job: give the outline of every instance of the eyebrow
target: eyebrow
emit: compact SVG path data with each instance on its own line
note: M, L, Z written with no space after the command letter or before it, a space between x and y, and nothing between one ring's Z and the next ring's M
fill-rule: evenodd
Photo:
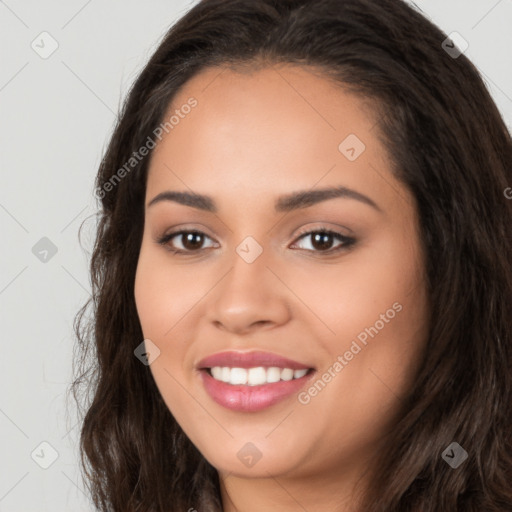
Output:
M274 207L276 212L288 212L309 207L326 200L337 198L353 199L370 206L380 212L382 212L381 208L371 199L365 195L352 189L342 186L311 190L298 191L279 197L276 201ZM215 201L209 196L192 192L178 191L164 191L155 196L147 205L148 208L157 203L165 201L172 201L187 206L214 213L218 211Z

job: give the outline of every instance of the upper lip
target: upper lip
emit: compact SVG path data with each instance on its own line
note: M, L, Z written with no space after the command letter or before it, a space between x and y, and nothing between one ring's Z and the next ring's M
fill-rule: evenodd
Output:
M197 366L200 369L216 367L236 367L240 368L263 367L271 367L288 368L296 370L313 368L312 366L295 361L278 355L273 353L260 351L245 352L235 351L224 351L209 356L201 360Z

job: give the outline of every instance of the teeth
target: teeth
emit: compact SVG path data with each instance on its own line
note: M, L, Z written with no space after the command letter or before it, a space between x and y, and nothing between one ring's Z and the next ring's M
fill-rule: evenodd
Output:
M266 372L265 368L261 367L254 367L256 368L251 368L247 371L244 372L248 374L247 382L249 386L260 385L266 383Z
M212 367L211 370L212 376L217 380L224 381L223 376L223 369L220 367Z
M294 377L295 379L303 377L308 371L308 369L302 369L298 370L295 370L294 373Z
M254 386L269 383L274 383L280 380L287 381L303 377L308 371L308 369L295 370L288 368L271 367L267 368L261 367L255 367L247 369L243 368L217 367L210 368L213 378L220 381L234 385L245 385Z
M267 371L266 382L270 383L274 383L279 381L281 378L281 369L277 367L271 367L267 369Z
M281 379L285 381L293 380L294 372L292 369L286 368L281 371Z
M243 385L247 384L248 377L248 373L247 370L240 368L231 368L229 383L235 385Z

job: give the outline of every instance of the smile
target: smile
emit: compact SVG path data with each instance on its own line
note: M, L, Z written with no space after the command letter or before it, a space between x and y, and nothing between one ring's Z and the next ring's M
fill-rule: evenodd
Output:
M208 356L202 360L195 366L199 371L203 386L209 396L218 404L230 410L242 412L254 412L262 410L288 398L300 391L312 377L316 370L312 365L293 360L274 353L258 351L225 351Z

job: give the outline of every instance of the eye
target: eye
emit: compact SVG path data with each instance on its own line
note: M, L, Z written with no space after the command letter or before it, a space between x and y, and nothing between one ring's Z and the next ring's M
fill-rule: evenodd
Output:
M320 228L320 229L309 231L300 235L299 240L307 240L309 237L309 243L305 243L306 247L302 247L302 249L319 253L331 253L346 249L353 245L356 241L354 238L348 237L342 234L328 229ZM333 246L336 240L338 241L338 245ZM297 245L296 241L293 245Z
M201 247L204 243L205 239L212 240L204 233L197 230L183 230L167 234L157 240L158 243L167 247L172 252L180 254L183 254L201 251L209 247ZM173 246L177 243L178 247ZM172 241L176 238L176 242Z
M355 239L334 231L322 228L310 231L300 234L298 241L310 239L310 242L299 248L307 251L319 253L332 253L347 249L355 243ZM199 253L206 249L219 246L214 243L207 247L203 246L206 240L213 241L209 236L200 231L192 229L193 230L182 230L166 234L157 240L159 244L164 246L170 251L176 254L190 255L194 253ZM293 242L292 248L297 247L297 242ZM337 241L339 245L332 246Z

